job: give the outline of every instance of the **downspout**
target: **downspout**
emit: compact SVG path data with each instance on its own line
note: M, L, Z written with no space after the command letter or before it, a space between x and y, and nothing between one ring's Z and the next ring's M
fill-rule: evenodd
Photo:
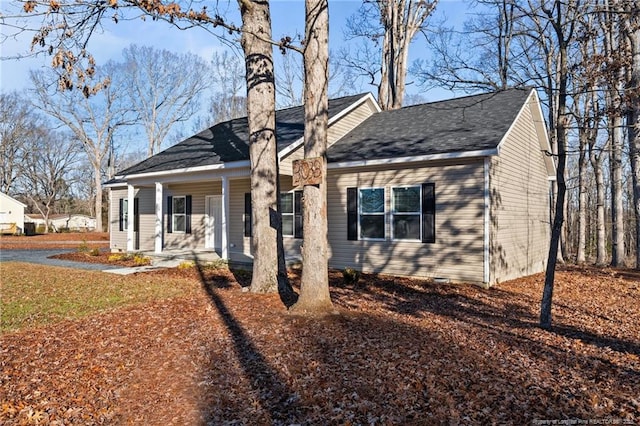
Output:
M490 200L491 200L490 193L490 157L485 157L484 160L484 235L483 266L484 264L483 273L483 282L486 287L490 287L490 280L491 276L490 271L490 209L491 205Z

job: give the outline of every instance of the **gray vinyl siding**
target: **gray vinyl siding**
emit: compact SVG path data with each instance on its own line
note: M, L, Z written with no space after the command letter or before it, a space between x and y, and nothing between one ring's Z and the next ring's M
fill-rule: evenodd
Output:
M250 181L248 177L241 179L234 179L229 182L229 188L230 192L229 203L230 216L229 221L229 255L232 260L238 259L242 260L243 255L251 255L251 239L244 236L244 211L245 193L250 193Z
M127 199L127 189L126 188L111 189L111 199L109 223L110 235L110 248L115 251L126 251L127 247L127 231L119 231L119 199Z
M348 114L331 124L328 130L327 139L328 146L330 146L344 136L369 117L376 111L374 106L369 99L355 108ZM284 175L292 175L292 161L304 158L304 148L302 145L288 155L280 163L280 173Z
M515 278L541 272L545 269L548 252L550 231L549 220L549 182L544 160L534 126L530 108L526 106L500 148L499 155L491 158L490 179L491 209L490 236L490 283L493 284Z
M155 220L155 192L153 188L135 188L134 193L134 197L138 200L139 228L134 234L134 250L154 250ZM111 198L112 202L110 210L110 227L111 249L115 251L126 251L127 247L127 230L119 231L119 215L120 199L126 199L128 195L127 188L119 188L117 189L111 189ZM133 226L133 219L129 219L129 223Z
M208 182L199 182L193 183L165 185L163 192L164 218L163 217L164 231L164 249L205 249L205 209L206 205L205 200L207 195L220 195L222 191L221 180L212 180ZM186 196L191 194L192 200L191 226L192 230L191 234L179 232L166 233L168 217L166 204L168 196Z
M409 168L405 165L370 167L365 171L356 169L346 170L331 170L328 177L328 194L330 266L336 268L352 267L362 271L401 275L448 278L453 281L483 282L484 165L481 159L471 160L461 160L454 163L436 162ZM436 194L436 242L431 244L411 241L351 241L347 239L347 187L365 188L385 187L387 212L390 208L390 191L393 186L419 185L423 183L434 183ZM390 220L387 216L387 239L390 234Z

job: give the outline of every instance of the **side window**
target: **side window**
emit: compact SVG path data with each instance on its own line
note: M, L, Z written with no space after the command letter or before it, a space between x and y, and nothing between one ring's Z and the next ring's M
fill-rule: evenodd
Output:
M128 228L128 199L119 199L119 231L126 231Z
M282 226L283 236L286 236L298 238L302 238L302 191L295 191L293 192L281 193L280 207L282 218Z
M173 232L180 232L184 233L186 230L186 197L182 196L174 196L172 206L172 226Z
M281 198L280 203L282 218L282 228L283 236L288 236L292 237L294 234L294 194L290 192L288 193L281 193Z
M392 239L397 240L421 240L421 217L422 207L421 186L411 186L409 187L396 187L392 188L391 218L392 224L391 228L392 232Z
M184 196L167 196L167 233L174 233L172 232L191 234L191 213L192 195L188 195Z
M359 223L359 237L362 239L385 239L385 192L384 188L369 188L367 189L359 189L358 207L359 207L358 215Z

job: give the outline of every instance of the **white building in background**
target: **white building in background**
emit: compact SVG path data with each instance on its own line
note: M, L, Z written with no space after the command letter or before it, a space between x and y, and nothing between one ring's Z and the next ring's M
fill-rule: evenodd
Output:
M0 192L0 233L5 234L16 234L23 233L24 229L24 210L26 205L4 193Z
M49 214L49 225L54 232L70 231L79 232L94 231L96 226L96 219L87 215L79 214ZM25 220L35 224L36 229L45 226L45 221L42 214L25 214Z

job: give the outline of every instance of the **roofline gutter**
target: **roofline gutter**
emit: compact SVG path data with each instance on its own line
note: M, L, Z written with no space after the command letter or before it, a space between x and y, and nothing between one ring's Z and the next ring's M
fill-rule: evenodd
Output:
M420 162L442 160L458 159L467 158L485 157L498 155L498 148L491 148L493 149L448 153L432 154L428 155L404 157L390 158L384 159L364 160L340 162L331 162L327 164L328 169L384 165L395 164Z

